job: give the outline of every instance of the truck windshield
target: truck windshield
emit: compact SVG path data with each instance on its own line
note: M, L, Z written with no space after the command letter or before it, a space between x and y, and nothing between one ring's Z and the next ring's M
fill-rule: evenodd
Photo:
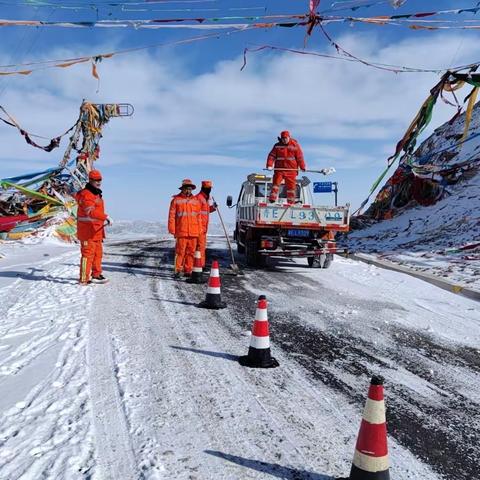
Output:
M271 183L263 183L255 185L255 197L265 198L269 196L271 188ZM279 198L286 199L286 185L282 184L279 191ZM296 198L300 198L300 187L297 183L296 188Z

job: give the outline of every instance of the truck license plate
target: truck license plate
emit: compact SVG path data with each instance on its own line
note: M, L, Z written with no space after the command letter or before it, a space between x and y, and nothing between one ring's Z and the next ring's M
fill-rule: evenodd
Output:
M309 237L309 230L305 230L295 229L293 230L288 230L287 234L291 237Z

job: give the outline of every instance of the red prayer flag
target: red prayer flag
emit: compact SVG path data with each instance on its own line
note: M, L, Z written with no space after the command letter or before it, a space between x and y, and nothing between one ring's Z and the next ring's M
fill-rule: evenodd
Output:
M320 3L320 0L310 0L310 14L315 14L315 12L317 9Z

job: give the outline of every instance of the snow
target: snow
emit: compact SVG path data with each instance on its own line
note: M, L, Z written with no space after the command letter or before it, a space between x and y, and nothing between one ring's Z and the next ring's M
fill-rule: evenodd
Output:
M6 258L1 260L0 293L2 312L0 327L0 383L3 394L0 400L0 409L3 414L0 422L1 442L0 478L41 478L42 472L48 467L50 478L64 478L65 472L86 472L90 467L94 453L93 436L89 419L89 396L85 373L84 353L87 342L87 319L94 292L79 289L76 280L77 248L49 239L34 245L17 244L1 245Z
M469 160L477 161L477 169L462 173L465 178L461 179L454 185L447 185L445 197L432 206L407 209L392 219L379 222L365 229L353 231L344 241L351 251L371 253L382 259L410 267L415 270L432 274L442 277L457 285L480 292L480 247L471 251L464 251L459 248L478 243L480 238L480 215L479 211L480 179L478 168L480 145L480 104L477 104L472 115L472 121L467 138L471 138L460 147L450 151L457 153L454 157L445 159L440 152L428 158L428 163L444 168L446 163L453 166ZM454 146L463 132L465 119L463 115L451 125L447 123L435 131L433 135L423 142L415 154L420 158ZM424 177L440 179L437 174L427 173Z
M415 278L338 257L329 269L308 269L299 261L279 262L271 271L246 271L245 277L223 277L223 294L230 302L226 310L212 311L195 308L204 297L205 287L171 280L171 244L159 225L134 228L138 236L132 241L131 225L117 226L117 233L107 244L104 265L110 284L87 287L78 286L78 246L45 239L35 244L0 244L0 306L0 412L0 478L10 479L218 479L308 478L318 480L348 475L371 370L386 377L387 408L403 408L435 429L445 428L427 413L430 408L444 409L460 393L468 404L480 402L480 372L451 353L463 350L477 351L480 340L480 311L476 302L443 291ZM247 351L256 295L267 294L271 322L272 352L281 365L275 370L244 369L235 359ZM438 463L427 461L414 446L408 446L396 431L389 440L393 479L443 479ZM319 356L309 353L308 338L316 334L333 343ZM224 252L223 275L229 261L221 236L212 236L208 248ZM345 387L334 389L328 378ZM308 343L298 345L296 336Z

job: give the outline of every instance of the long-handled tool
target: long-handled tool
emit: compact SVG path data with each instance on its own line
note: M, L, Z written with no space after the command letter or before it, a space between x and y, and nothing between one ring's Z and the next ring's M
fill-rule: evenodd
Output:
M235 261L234 255L231 243L219 208L217 203L213 197L212 195L212 200L216 205L216 210L218 214L227 242L231 256L232 262L230 265L230 268L234 275L242 275L244 274L239 268Z
M328 175L336 172L335 168L333 167L327 167L329 168L324 168L320 170L305 170L302 172L313 173L317 173L325 175ZM278 168L269 169L265 168L264 171L293 171L298 172L298 169Z

